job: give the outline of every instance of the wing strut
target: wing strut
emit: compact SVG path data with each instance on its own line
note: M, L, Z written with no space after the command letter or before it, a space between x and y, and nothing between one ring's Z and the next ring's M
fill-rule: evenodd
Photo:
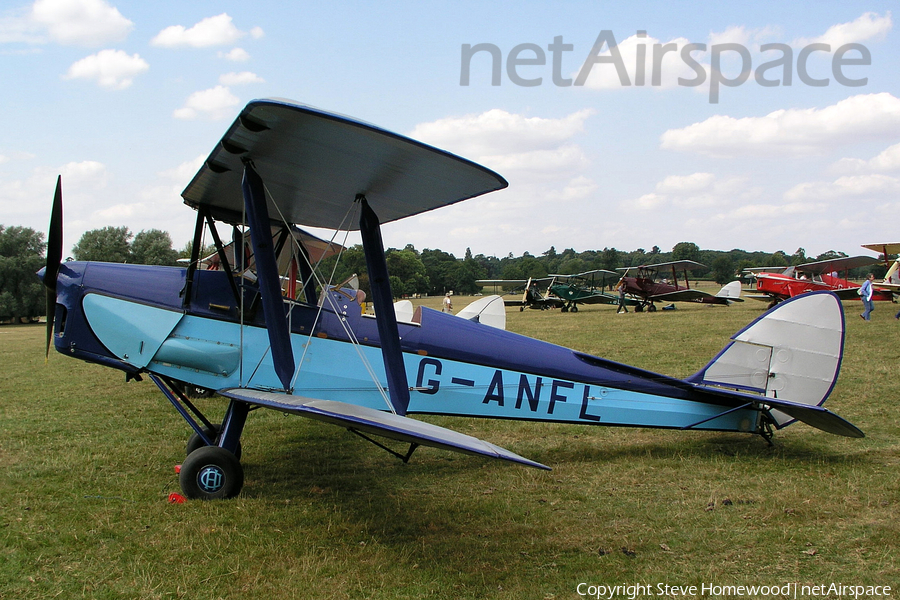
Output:
M385 258L379 220L364 196L360 195L356 199L361 203L360 230L372 294L376 312L376 320L387 378L390 400L395 413L402 416L406 414L410 399L409 387L404 364L395 312L392 307L393 299Z
M263 181L248 160L244 166L242 188L255 260L264 316L271 347L274 369L285 391L289 391L294 369L294 360L290 338L289 326L286 316L285 304L282 297L280 280L272 240L271 228Z

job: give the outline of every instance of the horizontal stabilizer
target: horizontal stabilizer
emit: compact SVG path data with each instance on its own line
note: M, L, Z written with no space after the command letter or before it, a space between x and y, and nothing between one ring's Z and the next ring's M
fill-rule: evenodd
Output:
M434 447L469 454L505 460L541 469L550 470L547 466L527 459L507 450L480 439L410 418L342 402L310 398L242 388L230 388L217 391L220 395L245 402L342 426L352 430L380 436L408 443Z
M857 438L865 437L863 432L850 422L820 406L812 406L767 398L765 403L797 420L801 421L811 426L832 434Z

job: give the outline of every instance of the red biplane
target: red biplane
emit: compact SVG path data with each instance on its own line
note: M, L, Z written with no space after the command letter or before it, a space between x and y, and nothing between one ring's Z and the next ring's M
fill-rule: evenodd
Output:
M768 301L770 307L781 301L812 291L832 291L842 300L859 299L858 290L861 285L847 279L846 272L852 269L875 264L878 260L865 256L856 256L823 260L784 268L779 272L770 272L771 268L764 267L744 270L756 277L756 289L759 294L748 296L754 299ZM891 294L884 290L875 292L873 300L891 300ZM842 270L845 274L844 279L838 275Z

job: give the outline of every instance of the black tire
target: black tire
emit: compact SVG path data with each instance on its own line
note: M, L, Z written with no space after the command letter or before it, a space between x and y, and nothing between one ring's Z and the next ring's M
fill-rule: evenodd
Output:
M185 452L186 456L190 455L194 451L206 445L202 438L194 431L190 437L186 445ZM203 430L207 437L215 443L218 439L221 428L221 424L214 424L212 430L208 427L203 427ZM242 448L239 440L235 453L234 454L239 460L242 456Z
M203 446L190 454L182 464L179 480L183 492L187 498L204 500L223 499L233 498L239 494L242 488L244 479L243 469L237 457L225 449L215 446Z

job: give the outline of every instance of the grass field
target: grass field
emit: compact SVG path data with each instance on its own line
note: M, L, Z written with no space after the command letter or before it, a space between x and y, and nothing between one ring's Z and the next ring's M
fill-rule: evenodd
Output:
M246 482L241 497L230 501L169 504L167 494L180 491L173 466L181 462L189 430L150 381L126 383L120 373L53 354L44 365L42 326L1 326L0 340L0 597L20 599L41 598L364 598L519 599L580 598L577 585L650 585L655 598L660 585L892 585L898 595L900 536L900 427L897 416L900 324L892 318L897 306L877 302L871 323L858 319L859 303L845 303L847 338L841 379L826 405L867 432L864 439L839 438L797 423L777 433L774 448L757 436L558 425L431 417L427 420L489 440L554 468L549 473L432 449L421 449L406 465L341 429L268 411L253 412L242 440ZM763 312L763 303L749 301L726 308L681 304L672 312L615 315L615 307L587 307L576 313L509 310L507 329L682 378L702 367L736 331ZM220 400L201 402L215 414Z

